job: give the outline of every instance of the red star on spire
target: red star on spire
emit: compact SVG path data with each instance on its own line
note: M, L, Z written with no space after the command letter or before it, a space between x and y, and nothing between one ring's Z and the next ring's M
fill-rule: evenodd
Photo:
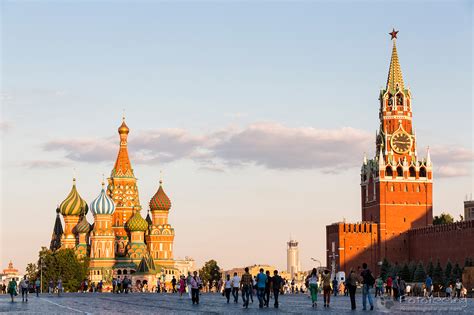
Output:
M391 40L396 39L397 39L397 33L400 31L395 31L394 27L392 31L393 32L388 33L391 35Z

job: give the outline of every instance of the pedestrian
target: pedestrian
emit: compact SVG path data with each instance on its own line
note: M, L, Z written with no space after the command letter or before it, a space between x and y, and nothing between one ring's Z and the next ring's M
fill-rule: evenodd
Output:
M217 292L219 293L223 292L222 290L223 282L222 278L220 279L219 280L217 284Z
M103 282L104 281L100 280L97 286L97 291L101 293L102 291L103 286Z
M240 286L240 282L241 280L237 273L238 272L234 272L234 275L232 279L232 294L234 299L234 303L238 303L239 290Z
M126 295L127 293L128 295L129 289L129 278L128 280L127 276L125 276L122 282L123 289Z
M270 272L268 269L265 274L266 274L267 278L266 284L265 287L264 301L264 305L265 307L269 307L270 294L271 290L271 285L272 277L270 276Z
M317 307L317 303L318 285L319 279L318 275L317 270L316 268L313 268L311 273L307 278L308 284L312 302L312 306L313 308Z
M274 302L274 307L277 308L279 307L279 300L278 300L281 288L282 288L283 280L281 276L279 275L277 270L274 270L274 276L272 277L271 284L273 292Z
M116 290L117 282L116 278L113 278L112 283L112 293L116 293Z
M189 298L192 299L192 295L191 284L192 277L191 272L188 271L188 275L186 281L187 286L188 290Z
M452 287L453 286L449 285L447 286L445 291L446 295L447 298L451 298L452 292Z
M54 292L54 281L51 279L50 278L49 285L49 294L53 294Z
M41 288L41 282L39 278L37 278L35 282L35 288L36 296L39 297L39 295Z
M10 295L11 297L11 301L13 304L14 300L14 295L15 297L18 293L17 292L17 285L16 281L12 278L9 282L7 291Z
M388 277L386 281L386 293L388 296L392 296L392 284L393 280L391 276L388 276Z
M376 280L375 295L376 298L378 295L383 296L383 280L380 275Z
M366 305L367 299L369 300L370 308L370 310L373 310L373 302L371 293L371 289L372 289L375 283L375 279L367 265L368 264L364 262L362 265L363 269L360 276L361 276L363 285L362 295L363 301L363 310L366 310Z
M57 282L57 286L58 296L59 297L62 292L63 288L63 286L61 278L58 278Z
M397 276L395 276L392 282L393 298L394 300L398 300L399 296L399 277Z
M428 275L425 281L426 292L428 297L431 297L432 295L432 278Z
M156 293L160 293L161 291L161 284L160 277L157 278L156 287Z
M242 293L243 307L248 308L249 303L249 299L253 296L252 295L254 284L252 275L249 273L249 269L250 268L246 267L245 272L242 276L240 284ZM252 301L253 303L253 298Z
M457 298L459 299L461 296L461 292L463 288L462 282L461 282L459 278L457 280L456 278L455 289L456 293L455 293Z
M183 294L186 290L186 282L184 276L185 275L181 275L180 277L179 284L179 291L180 297L181 299Z
M404 279L402 277L399 282L399 288L400 302L401 302L405 301L406 287L406 283Z
M228 275L227 273L225 282L223 295L225 296L227 300L227 304L229 304L231 292L232 290L232 281L229 274Z
M117 294L122 292L122 279L119 277L117 280Z
M202 282L197 273L197 271L194 271L191 280L191 292L193 306L195 304L199 305L199 291L202 286Z
M267 277L265 273L263 268L260 268L259 275L258 273L256 281L257 283L257 295L259 302L259 308L263 308L264 304L264 296L265 288L267 280Z
M20 282L20 286L22 297L22 302L25 302L25 298L27 303L28 301L28 290L29 282L26 276L26 274Z
M324 300L324 307L329 307L330 302L331 288L331 275L328 269L325 269L321 277L322 279L323 296Z
M351 303L351 310L355 310L356 308L356 304L355 295L357 287L358 277L356 273L353 268L351 268L347 282L348 289Z
M333 293L335 297L338 295L338 281L336 277L335 276L332 282L333 289Z
M174 275L173 276L171 281L172 289L172 293L176 293L177 291L176 292L176 287L177 281Z
M96 287L95 282L92 282L91 285L90 292L94 293L95 291L96 293Z

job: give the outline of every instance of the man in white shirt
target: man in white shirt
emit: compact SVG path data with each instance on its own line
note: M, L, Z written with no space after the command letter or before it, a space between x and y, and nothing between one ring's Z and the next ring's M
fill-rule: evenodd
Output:
M238 303L238 294L240 286L240 277L236 274L238 273L234 272L234 276L232 279L232 294L234 298L234 302L237 303Z

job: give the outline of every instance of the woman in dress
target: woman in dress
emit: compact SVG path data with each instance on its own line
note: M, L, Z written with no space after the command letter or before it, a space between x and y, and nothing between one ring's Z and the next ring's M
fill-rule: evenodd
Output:
M18 295L17 294L17 284L15 280L13 279L11 279L8 284L8 288L7 291L10 295L11 297L11 301L13 304L14 300L14 296Z
M316 268L313 268L311 273L308 277L307 279L311 296L312 302L312 306L313 308L317 306L317 305L318 283L319 279Z
M183 293L185 293L186 286L186 282L184 276L182 275L181 274L180 279L178 285L179 286L179 290L180 298L182 298Z

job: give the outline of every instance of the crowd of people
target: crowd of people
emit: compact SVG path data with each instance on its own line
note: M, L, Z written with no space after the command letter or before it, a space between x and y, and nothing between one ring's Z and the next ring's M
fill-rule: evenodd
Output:
M269 307L271 298L275 308L279 308L279 298L280 294L297 293L307 293L311 299L312 307L317 308L318 294L323 294L323 308L329 308L332 295L336 296L340 295L349 296L352 311L356 309L356 301L355 297L357 288L361 288L363 310L374 309L374 298L380 297L391 298L401 303L405 302L406 296L424 296L430 299L433 295L433 280L429 274L423 284L416 283L412 285L408 284L397 275L388 277L384 280L381 276L375 277L365 262L357 272L352 268L346 278L340 281L336 277L332 277L328 268L319 273L315 267L306 278L303 285L296 287L294 279L290 282L280 276L277 270L271 272L262 268L256 276L252 276L249 272L249 268L245 268L245 272L241 277L235 272L232 277L228 274L216 283L211 283L210 287L216 286L216 291L223 295L227 303L239 303L239 293L242 300L244 308L248 308L250 303L254 303L254 295L258 301L259 308ZM137 280L132 286L132 281L126 275L123 279L117 278L112 279L112 293L116 294L134 292L178 293L180 297L187 296L191 299L193 305L198 305L200 292L203 288L203 283L197 272L195 271L186 276L182 275L177 280L174 276L168 285L158 277L155 284L150 284L145 280ZM38 297L41 290L41 280L29 281L25 275L18 284L13 278L7 285L3 283L0 287L0 292L10 294L12 303L16 295L21 294L23 302L28 302L28 293L35 293ZM453 283L442 288L447 298L461 298L466 296L467 291L459 278ZM79 292L103 292L104 284L102 280L97 283L89 283L88 279L84 279L81 283ZM59 277L56 282L51 279L48 284L48 293L60 296L63 291L62 281Z

